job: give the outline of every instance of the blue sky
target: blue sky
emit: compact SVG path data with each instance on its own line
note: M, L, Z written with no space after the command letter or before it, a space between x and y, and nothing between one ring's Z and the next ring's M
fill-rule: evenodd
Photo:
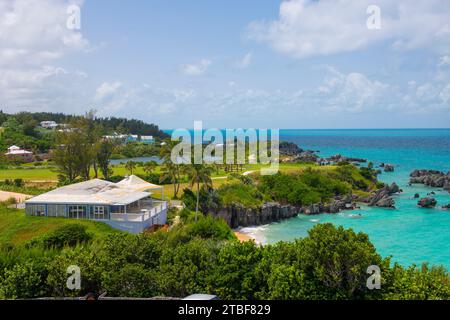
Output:
M98 115L133 117L158 124L163 128L192 127L194 120L203 120L204 127L309 128L386 128L409 127L447 127L450 119L450 3L444 0L396 1L301 0L279 1L197 1L43 0L13 0L0 3L0 106L6 112L31 111L57 111L80 114L91 108L97 109ZM81 30L71 30L66 27L68 17L67 7L72 4L79 6L81 15ZM379 9L380 29L369 29L366 22L374 13L366 9L374 3Z

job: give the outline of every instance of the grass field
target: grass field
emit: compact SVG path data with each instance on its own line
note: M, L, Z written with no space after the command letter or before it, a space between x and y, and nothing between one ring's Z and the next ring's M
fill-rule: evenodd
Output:
M103 236L110 233L117 233L121 231L112 228L104 223L85 220L77 220L61 218L33 217L26 216L24 210L10 209L0 205L0 245L5 244L19 245L27 241L52 231L61 226L69 224L81 224L87 226L87 230L93 234L95 238Z
M57 173L54 169L44 168L34 168L31 166L26 166L22 169L12 169L0 170L0 181L6 179L15 179L20 178L30 183L30 181L57 181ZM281 172L292 173L301 171L309 167L319 170L331 170L335 168L335 166L318 166L314 164L282 163L278 166ZM226 179L227 173L222 170L220 170L212 175L213 181L213 186L216 188L229 181ZM263 168L267 168L270 166L258 164L246 164L241 173L247 171L253 171L257 172ZM114 175L124 176L129 174L123 165L116 165L112 167L113 169ZM164 185L164 193L166 198L169 199L173 198L173 184ZM132 172L135 174L144 174L142 167L138 167ZM188 183L181 183L180 194L184 188L189 188ZM161 196L159 192L154 192L154 198L160 198ZM157 173L161 173L161 166L158 166L154 172ZM50 187L47 184L46 187Z

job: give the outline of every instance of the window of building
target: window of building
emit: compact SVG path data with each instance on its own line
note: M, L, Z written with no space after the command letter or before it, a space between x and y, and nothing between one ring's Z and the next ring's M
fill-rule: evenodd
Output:
M107 219L107 211L105 207L103 206L92 206L91 209L91 218L94 219L100 220Z
M27 205L26 206L26 212L28 215L35 216L45 216L46 212L45 211L45 205L31 204Z
M65 217L66 215L66 205L58 204L49 204L47 210L47 215L51 217Z
M82 205L70 205L68 209L68 216L69 218L80 219L86 219L86 206Z

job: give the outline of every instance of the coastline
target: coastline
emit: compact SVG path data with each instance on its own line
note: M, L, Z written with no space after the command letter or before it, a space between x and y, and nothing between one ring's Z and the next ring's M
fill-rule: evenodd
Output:
M255 243L259 245L263 245L267 243L266 239L264 234L269 224L265 224L267 225L254 226L250 227L241 227L233 230L234 233L240 242L253 241L251 240L255 241Z

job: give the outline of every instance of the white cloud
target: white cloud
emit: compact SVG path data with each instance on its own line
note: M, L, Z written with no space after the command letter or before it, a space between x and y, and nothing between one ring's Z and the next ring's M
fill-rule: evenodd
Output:
M237 67L243 69L247 68L251 63L252 61L253 55L250 51L249 53L245 54L243 58L237 63Z
M0 99L5 110L15 111L20 110L40 109L44 108L62 111L63 106L74 100L74 96L82 97L84 93L74 94L73 90L78 90L81 77L87 78L86 74L79 71L72 72L57 65L58 60L70 53L85 52L89 46L89 42L83 36L80 30L69 30L66 26L68 16L67 12L68 0L11 0L9 1L0 1ZM83 1L74 0L69 3L82 6Z
M102 100L114 94L121 88L122 84L123 83L116 81L118 82L105 82L103 83L97 88L94 100L98 101Z
M450 57L449 55L445 55L441 57L440 56L440 60L438 64L439 67L446 66L450 66Z
M408 0L399 0L394 2L389 0L378 0L375 4L381 8L381 30L369 30L366 25L366 21L369 16L366 12L368 6L374 4L372 0L351 1L347 0L323 0L319 1L305 0L288 0L281 3L279 13L279 19L268 22L254 21L249 26L249 37L258 41L270 44L277 51L299 58L303 58L316 55L327 55L363 49L386 40L393 48L400 49L428 48L439 51L444 51L450 49L450 29L449 25L450 7L450 2L443 0L420 0L412 2Z
M198 63L192 64L187 64L182 67L183 71L186 75L195 76L201 75L205 73L211 64L211 61L207 59L201 59Z

